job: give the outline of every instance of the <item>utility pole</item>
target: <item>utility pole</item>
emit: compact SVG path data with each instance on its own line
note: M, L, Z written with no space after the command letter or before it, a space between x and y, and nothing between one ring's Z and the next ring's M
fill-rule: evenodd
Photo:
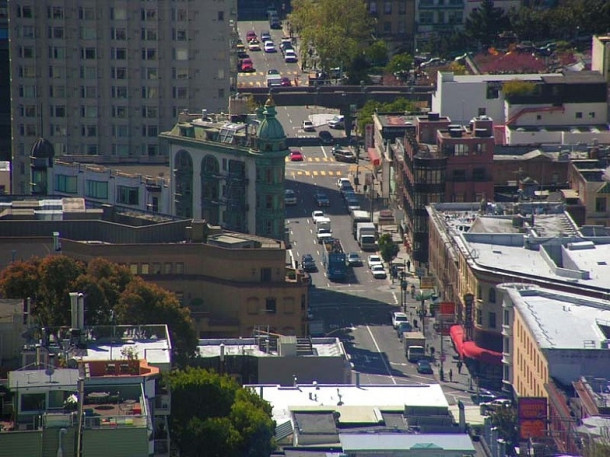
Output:
M444 327L444 321L441 319L439 319L440 327L440 369L439 374L441 382L442 381L444 381L444 361L445 357L443 345Z

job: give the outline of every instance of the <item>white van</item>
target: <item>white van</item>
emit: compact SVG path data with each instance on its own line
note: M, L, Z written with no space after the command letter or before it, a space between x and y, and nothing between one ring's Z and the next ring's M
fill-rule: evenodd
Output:
M339 115L337 116L336 116L328 122L329 127L335 129L340 129L344 128L344 117L343 115Z

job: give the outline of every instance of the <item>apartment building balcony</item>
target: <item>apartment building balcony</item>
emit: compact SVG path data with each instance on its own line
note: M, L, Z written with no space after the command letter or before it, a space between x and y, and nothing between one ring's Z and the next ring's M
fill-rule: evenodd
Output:
M502 335L505 337L511 337L512 335L512 328L510 325L504 324L502 326Z

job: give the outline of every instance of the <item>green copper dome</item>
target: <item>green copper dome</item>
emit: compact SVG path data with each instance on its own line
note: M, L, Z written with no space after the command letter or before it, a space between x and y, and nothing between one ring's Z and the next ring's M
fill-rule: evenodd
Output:
M285 139L285 133L281 124L276 118L276 112L275 105L271 96L270 95L265 104L263 114L264 118L258 127L257 134L259 140L281 140Z

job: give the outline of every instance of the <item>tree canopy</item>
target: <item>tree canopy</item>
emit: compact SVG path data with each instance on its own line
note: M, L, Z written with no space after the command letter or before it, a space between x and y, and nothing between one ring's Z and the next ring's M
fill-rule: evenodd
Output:
M373 100L367 101L363 107L358 111L357 118L357 124L359 132L364 132L365 125L372 123L372 116L375 111L388 113L411 112L415 110L416 106L413 102L403 98L397 98L392 102L388 103L384 103Z
M363 46L370 40L371 32L371 19L363 0L327 0L323 1L311 0L293 0L292 5L292 12L289 16L289 21L300 37L303 51L307 51L307 45L316 50L320 63L321 69L327 72L330 68L341 67L346 68L353 59L360 53Z
M466 18L465 25L465 29L466 35L480 43L484 47L488 47L495 42L495 40L499 33L505 30L509 27L509 21L508 17L501 8L495 6L493 0L483 0L478 8L474 9L470 16Z
M180 450L180 455L187 457L197 457L203 455L211 457L266 457L273 451L275 424L271 418L271 406L254 393L241 387L231 378L202 369L189 367L185 370L174 371L166 377L172 392L172 402L171 431L173 439Z
M42 259L36 258L26 261L14 262L0 273L0 294L7 298L31 298L31 314L39 323L41 327L55 327L71 325L69 292L82 292L85 296L85 321L87 325L131 324L167 324L169 329L178 362L182 362L195 352L197 338L188 309L181 306L175 295L132 274L126 266L118 265L101 258L92 259L88 264L62 255L53 255Z
M385 234L381 235L379 239L379 248L381 256L387 263L391 262L397 255L399 251L399 246L392 240L392 236L386 232Z

